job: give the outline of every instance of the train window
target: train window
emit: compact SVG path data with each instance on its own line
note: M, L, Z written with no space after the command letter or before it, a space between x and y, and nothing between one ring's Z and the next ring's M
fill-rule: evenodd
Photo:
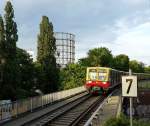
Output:
M97 73L96 69L90 69L89 72L88 78L91 80L96 80L97 78Z
M106 81L106 75L103 75L99 74L99 80L104 81Z
M107 75L107 70L105 69L99 69L98 72L98 79L102 81L106 81Z

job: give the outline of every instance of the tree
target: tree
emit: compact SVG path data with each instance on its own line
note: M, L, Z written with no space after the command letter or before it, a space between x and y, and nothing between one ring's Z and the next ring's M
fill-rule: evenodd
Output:
M34 70L35 84L35 88L38 89L42 90L43 93L43 89L45 88L44 82L46 82L45 74L43 70L42 64L40 64L40 63L36 61L35 63L34 61Z
M6 4L5 9L5 16L4 14L5 22L5 30L6 38L7 46L6 44L8 58L12 60L13 59L15 59L16 51L16 43L18 39L17 30L17 25L15 21L14 20L14 11L12 5L10 1L9 0Z
M4 50L5 38L4 31L5 33L4 29L4 25L3 20L0 14L0 89L2 89L3 83L3 72L4 70L3 69L4 65L3 67L4 63L4 57L5 59L4 54ZM2 99L2 93L0 93L0 99Z
M150 66L144 68L145 73L149 73L150 75Z
M56 47L55 40L56 42L53 31L53 26L51 22L50 24L48 17L44 16L43 15L40 25L40 32L38 36L38 47L37 60L41 65L43 71L45 75L45 82L43 82L43 86L44 84L42 91L44 91L44 93L47 93L51 91L55 91L57 88L58 74L58 70L56 66L56 61L55 57Z
M18 49L17 47L16 53L17 51L16 57L18 66L18 70L19 74L18 79L19 82L17 86L17 98L23 98L27 97L32 96L33 92L34 94L33 89L35 85L34 82L34 68L33 59L29 57L31 56L24 50L19 48Z
M95 66L110 67L111 66L112 58L111 50L110 52L109 49L104 47L100 47L102 48L97 48L90 50L89 49L88 55L89 61L90 59L91 66Z
M114 56L113 66L115 69L123 71L128 71L129 69L129 57L128 56L124 54L121 54L119 55L115 57Z
M107 67L111 67L111 64L113 57L111 53L111 51L108 51L110 50L104 47L100 47L102 48L95 48L88 51L88 56L85 58L79 60L79 64L83 65L84 66L96 66Z
M16 43L18 39L17 30L17 26L15 21L14 23L14 11L12 5L10 1L9 0L6 4L5 8L4 23L5 24L4 27L5 35L4 33L5 39L4 49L3 51L5 62L3 69L3 74L2 89L1 94L2 92L3 99L10 99L15 100L16 98L17 80L17 72L18 74L16 59Z
M83 66L87 66L86 67L90 66L90 62L89 58L85 57L87 58L82 58L78 60L78 63Z
M4 24L2 16L0 14L0 58L4 58L4 56L5 50L4 52L5 46L5 35Z
M49 60L51 60L55 62L55 56L56 46L55 41L56 41L54 36L53 33L54 35L53 30L53 26L51 22L50 24L48 17L44 16L42 17L42 21L40 25L40 32L38 36L38 53L37 57L38 63L39 61L42 65L43 61L45 64L45 60L51 61Z
M71 63L73 64L68 64L66 67L66 68L61 69L60 74L60 83L59 90L62 90L69 89L81 86L85 83L86 69L86 67L82 66L79 64L75 64Z
M132 72L140 73L144 73L144 64L141 62L135 61L137 60L133 60L131 61L130 61L129 65L132 70Z

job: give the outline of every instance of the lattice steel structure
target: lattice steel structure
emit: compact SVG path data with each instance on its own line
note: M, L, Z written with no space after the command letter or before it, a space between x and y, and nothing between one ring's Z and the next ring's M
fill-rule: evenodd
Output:
M56 39L56 49L57 47L56 54L56 60L57 64L59 64L62 68L66 66L69 63L74 63L75 59L75 35L69 33L59 32L55 32L54 35Z

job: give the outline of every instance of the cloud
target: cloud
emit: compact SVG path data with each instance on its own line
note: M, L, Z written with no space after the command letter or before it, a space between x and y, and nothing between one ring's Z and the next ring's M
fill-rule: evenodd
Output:
M147 0L122 0L123 2L129 5L135 6L140 5L141 7L141 4L145 3L149 3L149 1Z
M19 39L18 46L22 48L33 48L36 52L37 35L39 31L39 24L41 20L41 16L44 15L48 16L50 20L53 23L55 31L59 31L68 32L72 33L76 35L76 59L86 55L88 50L95 47L106 46L112 50L112 53L117 54L125 52L132 58L136 58L143 61L149 62L144 59L150 59L141 49L140 54L134 53L134 51L127 51L127 48L133 47L136 41L143 49L147 50L147 47L141 45L142 41L148 41L149 37L145 35L146 30L145 26L150 20L150 14L149 7L150 3L149 0L91 0L93 1L85 0L37 0L11 0L13 4L15 12L15 20L18 25L18 29ZM0 13L3 14L4 12L3 10L6 2L5 0L0 0ZM126 47L126 45L122 45L125 43L129 44L131 47ZM129 41L133 43L132 45ZM141 58L145 56L146 58ZM122 48L125 47L126 49Z
M130 31L119 36L118 37L115 41L115 43L119 45L120 46L115 47L113 50L114 54L121 54L121 53L129 55L130 58L132 59L136 59L146 63L146 64L150 64L150 57L149 53L150 41L150 29L149 31L150 27L150 22L145 22L147 23L144 23L136 27L131 29Z
M112 52L113 55L125 54L129 56L130 60L137 60L143 62L148 65L150 65L150 52L149 54L150 40L150 22L147 21L142 24L137 25L137 26L130 29L126 28L124 29L127 29L126 32L122 32L118 35L114 41L110 43L111 42L92 42L92 41L86 44L89 46L85 46L85 43L87 42L80 43L82 44L77 45L77 52L81 52L76 55L79 58L84 57L86 57L88 50L93 48L100 47L105 47L109 48Z

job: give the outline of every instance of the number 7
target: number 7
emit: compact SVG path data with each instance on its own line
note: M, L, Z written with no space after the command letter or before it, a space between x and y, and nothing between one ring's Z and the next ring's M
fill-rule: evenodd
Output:
M131 85L133 81L133 79L126 79L126 82L129 82L129 85L127 91L127 93L128 95L131 87Z

